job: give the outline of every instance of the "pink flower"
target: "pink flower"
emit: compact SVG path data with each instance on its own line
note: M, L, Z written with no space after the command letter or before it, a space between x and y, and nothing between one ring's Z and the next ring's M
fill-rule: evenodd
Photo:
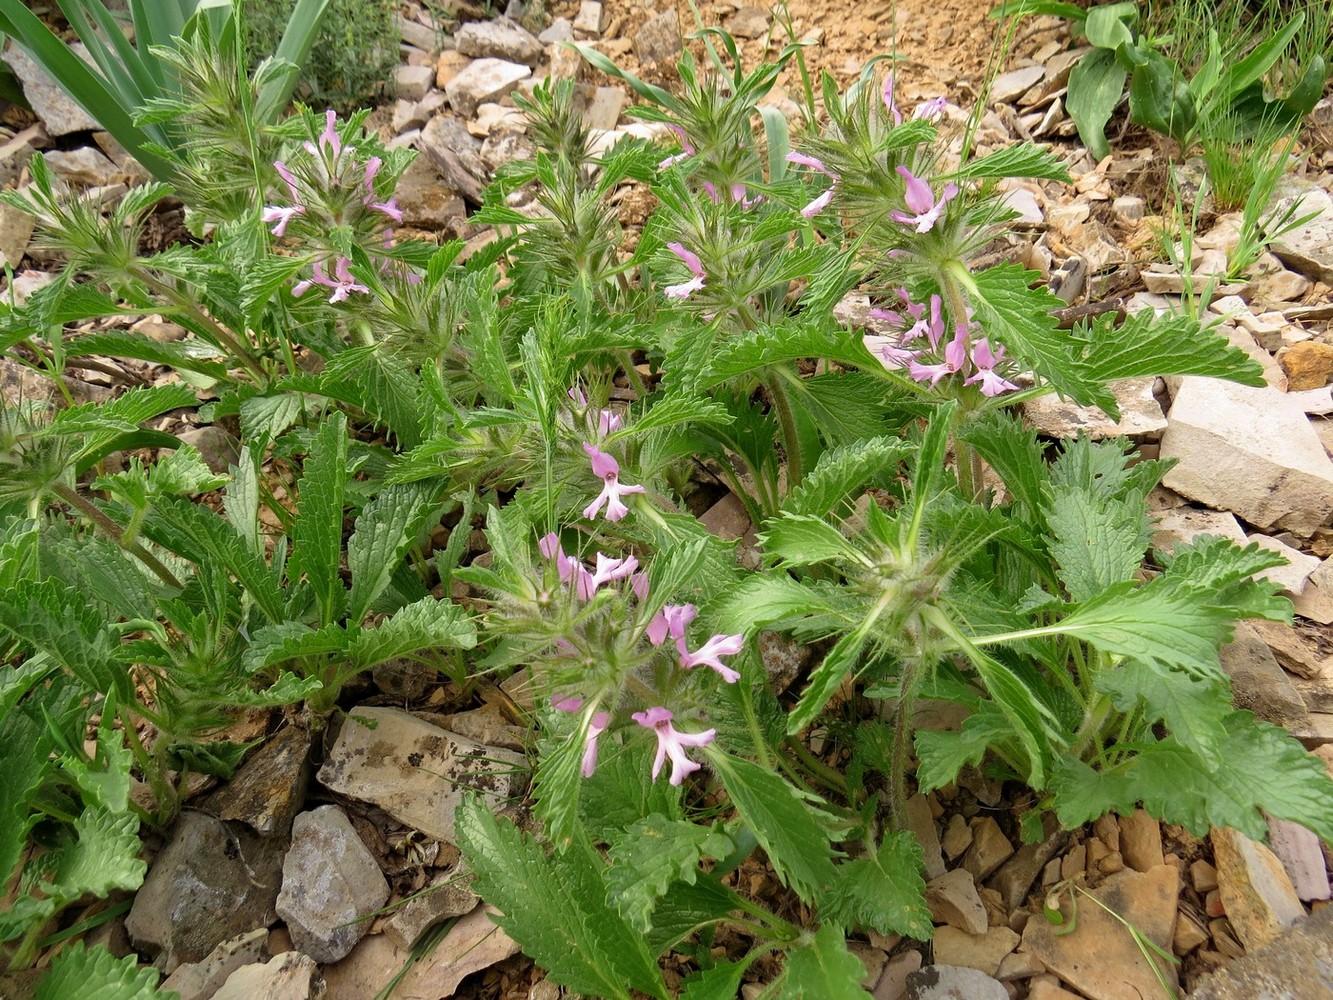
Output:
M688 603L681 605L664 605L657 613L647 626L646 633L653 646L661 646L669 636L680 643L684 640L686 629L698 613L694 605Z
M568 556L564 553L556 533L551 532L539 540L538 547L542 555L549 560L554 560L556 564L560 581L566 584L576 572L585 572L578 560Z
M906 367L920 356L920 351L912 350L886 343L879 346L879 351L887 368L894 369Z
M758 194L752 197L747 197L747 187L742 183L733 183L730 189L732 200L738 204L742 209L748 209L763 201L763 194Z
M613 522L621 519L628 513L628 509L620 498L626 494L645 493L643 485L624 486L619 483L619 466L615 459L588 442L584 442L582 446L591 459L593 472L604 480L603 490L596 499L583 510L583 516L594 520L604 504L606 505L606 519Z
M813 217L825 209L831 201L836 184L831 186L820 195L813 199L799 211L801 216L808 219Z
M679 786L686 776L700 769L701 765L686 758L686 749L690 747L702 747L712 743L715 736L715 728L696 734L681 733L672 726L673 715L667 708L658 706L635 714L631 717L639 724L654 731L658 740L657 751L651 773L653 780L657 779L665 759L669 756L673 764L669 782L674 786Z
M667 157L658 164L658 170L664 170L675 164L684 160L696 153L695 147L690 143L686 134L680 126L673 124L667 124L667 128L676 135L682 147L682 152Z
M289 168L281 161L274 161L274 167L276 171L288 187L293 201L299 204L301 201L300 194L294 177Z
M605 437L619 430L622 425L622 419L621 415L607 409L600 409L598 416L598 425L600 436Z
M573 712L577 711L582 707L583 701L581 697L569 695L560 695L552 699L551 704L552 708L564 712Z
M740 677L740 673L723 664L718 658L722 655L733 655L740 652L743 646L743 634L728 635L716 634L706 641L704 645L692 653L685 652L683 639L677 641L678 648L681 652L680 664L683 669L690 669L698 665L705 665L717 672L726 683L735 683Z
M271 230L272 235L280 237L284 236L287 226L295 216L305 214L304 206L298 205L293 207L266 206L261 216L263 223L277 223Z
M649 592L649 579L646 572L641 571L633 574L629 578L631 590L640 602L647 600Z
M578 597L583 601L591 600L600 586L604 583L613 582L630 576L638 567L638 560L632 556L620 559L612 559L601 553L597 553L595 569L591 572L580 566L576 585Z
M944 115L948 103L942 95L919 104L914 110L913 118L934 122Z
M350 272L350 259L345 256L340 256L335 265L334 280L323 282L326 286L335 289L328 302L335 303L345 301L351 292L369 293L368 287L355 281Z
M319 146L318 150L313 142L305 142L304 146L308 152L317 157L321 157L321 151L327 151L327 161L336 164L341 155L342 149L342 142L335 129L336 115L335 110L329 109L326 113L326 125L324 130L318 138Z
M385 202L371 202L367 201L367 207L375 211L379 211L394 221L400 223L403 221L404 215L395 198L391 198Z
M903 117L895 102L894 98L895 76L891 73L885 80L882 94L885 107L891 113L895 127L902 124Z
M600 735L609 725L610 717L608 712L600 711L595 714L590 721L585 739L585 746L581 766L581 775L585 778L591 777L594 772L598 755L598 739Z
M976 373L964 381L966 385L981 382L981 392L985 395L991 397L1010 391L1016 391L1019 387L996 373L993 369L1004 359L1005 349L1001 346L997 352L992 352L987 339L983 338L974 345L971 355L973 363L977 369Z
M897 222L915 226L918 233L924 233L930 231L943 212L944 206L959 192L957 186L951 182L946 184L939 199L935 200L930 187L926 182L916 177L904 166L900 165L895 169L906 180L905 202L908 209L915 214L911 215L895 210L889 214Z
M786 161L792 163L808 167L829 177L832 181L831 186L800 210L800 214L805 218L811 218L826 208L831 201L835 189L840 178L838 174L830 170L821 160L816 157L794 151L787 154Z
M667 297L684 299L697 290L704 287L705 281L705 275L700 258L694 253L678 242L667 243L667 249L676 255L685 265L688 271L694 276L690 281L664 288L664 293Z

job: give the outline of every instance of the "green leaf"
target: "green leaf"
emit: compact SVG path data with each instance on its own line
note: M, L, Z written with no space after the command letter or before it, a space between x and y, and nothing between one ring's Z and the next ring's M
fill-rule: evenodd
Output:
M652 925L652 910L675 882L694 884L699 874L699 862L706 857L718 859L727 857L734 848L731 839L718 829L654 814L637 822L614 844L609 853L611 864L605 876L608 889L608 901L633 928L645 934Z
M342 548L344 498L348 476L348 438L345 415L337 412L320 426L305 462L303 473L298 485L299 508L292 534L292 549L288 564L288 577L294 583L304 577L312 587L319 608L321 624L339 621L346 598L346 592L339 574Z
M698 390L707 389L740 376L755 376L761 368L811 357L818 357L852 367L873 371L884 367L870 355L860 338L848 338L845 332L837 328L828 328L807 322L779 327L770 327L728 340L712 352L699 375Z
M175 991L162 992L157 989L159 971L150 966L139 969L137 955L132 953L119 960L101 945L86 950L83 941L76 941L73 945L60 951L52 963L49 973L42 979L33 995L33 1000L159 1000L180 999Z
M683 981L679 1000L735 1000L740 990L743 977L750 964L750 961L734 962L724 961L714 965L709 969L693 973Z
M929 940L933 932L931 914L924 901L923 850L909 831L899 831L886 835L878 850L873 855L842 863L836 870L836 878L821 901L821 917L842 925L875 930L884 935L899 934L919 940Z
M321 25L329 0L298 0L292 10L274 56L274 60L285 67L280 73L265 82L258 95L255 104L256 123L265 124L275 123L286 107L300 78L301 69L305 66Z
M1165 578L1171 585L1196 591L1210 606L1227 609L1235 619L1258 617L1287 621L1291 619L1291 601L1277 594L1281 586L1267 579L1255 579L1253 575L1284 564L1282 555L1252 542L1243 548L1228 538L1204 535L1177 546L1169 552L1158 550L1156 558L1166 569Z
M1109 145L1105 137L1105 127L1124 93L1127 71L1118 63L1114 51L1098 48L1084 55L1073 67L1070 74L1066 107L1077 126L1080 138L1095 160L1100 160L1109 154Z
M681 787L650 779L650 772L656 741L649 739L629 739L622 745L607 744L602 746L597 768L590 778L584 780L579 802L582 821L598 842L612 843L624 829L646 816L659 814L671 819L683 819Z
M1206 759L1215 756L1220 741L1226 737L1225 722L1233 710L1227 687L1218 679L1193 676L1174 670L1167 670L1139 661L1131 661L1098 675L1095 681L1096 688L1109 696L1118 711L1128 713L1141 708L1145 722L1163 722L1173 737L1186 747Z
M1112 585L1132 579L1141 566L1150 538L1142 505L1105 492L1061 489L1057 491L1050 504L1048 515L1050 556L1057 562L1059 576L1074 603L1088 600Z
M785 513L766 522L764 531L757 538L766 556L782 561L786 566L803 566L827 560L864 562L864 557L840 531L819 516Z
M630 1000L631 988L665 1000L667 993L659 971L642 935L635 932L606 904L601 859L583 842L552 858L530 837L520 833L510 820L495 817L477 795L467 795L455 814L458 843L476 876L475 889L502 912L499 925L522 946L526 954L549 971L551 978L571 990L619 1000Z
M918 790L925 794L953 782L964 767L979 765L989 746L1002 744L1011 737L1012 727L1008 719L994 703L987 702L966 718L958 731L919 729L914 733L914 741L919 763L916 775Z
M54 765L50 761L52 744L45 728L29 714L11 709L0 717L0 746L5 747L4 766L0 768L0 879L7 884L23 852L29 831L36 818L30 811L30 798Z
M834 876L828 830L819 822L798 791L779 775L749 761L719 752L708 752L709 760L722 779L735 806L765 852L779 878L806 899L812 899Z
M867 640L866 629L859 629L842 636L813 672L797 706L791 712L787 721L787 735L796 735L812 723L841 685L856 669Z
M786 968L778 1000L865 1000L870 995L859 985L866 975L865 965L847 948L844 934L840 928L832 924L824 924L815 934L798 947L788 952Z
M183 370L196 372L214 379L222 380L227 378L227 364L219 359L217 350L209 345L190 340L173 343L159 343L139 334L117 331L101 331L67 339L63 344L67 357L91 357L105 356L134 359Z
M764 626L779 620L824 609L825 605L815 589L784 574L768 573L750 577L723 592L707 605L705 612L709 621L724 633L744 632L755 626Z
M1217 90L1227 98L1234 97L1255 83L1260 81L1281 56L1300 30L1306 17L1305 13L1301 12L1279 30L1263 39L1243 58L1230 65L1220 76Z
M1213 827L1231 827L1256 840L1264 840L1268 829L1264 813L1305 825L1326 841L1333 837L1333 783L1322 764L1281 728L1258 721L1250 712L1233 712L1225 722L1227 735L1219 744L1216 755L1204 759L1172 738L1146 747L1124 763L1100 773L1072 758L1061 760L1051 782L1057 814L1065 828L1075 828L1112 810L1127 812L1139 801L1152 816L1185 826L1201 838Z
M1054 154L1049 147L1027 142L1021 142L998 150L964 164L954 176L970 179L1020 177L1056 180L1065 183L1071 182L1066 166Z
M659 401L632 423L607 437L606 441L613 442L623 438L687 424L727 425L735 419L723 405L712 400L686 396L672 395Z
M1121 2L1112 4L1098 6L1088 10L1084 27L1085 34L1091 44L1100 48L1115 50L1124 44L1133 43L1133 37L1129 25L1134 23L1138 17L1138 7L1132 2Z
M133 700L135 694L128 674L118 659L119 642L106 622L80 593L61 586L55 579L0 592L0 627L49 657L92 692L117 692L123 703Z
M784 511L791 514L824 517L841 509L849 512L848 502L858 495L867 485L882 485L897 476L899 466L914 450L900 438L883 436L869 438L828 449L821 454L815 466L796 488L791 490L782 505Z
M384 591L407 549L414 541L427 516L435 509L434 490L419 483L385 486L376 497L362 509L347 547L347 559L352 578L347 615L349 622L359 624L377 599Z
M451 602L428 596L401 609L377 627L361 629L351 641L349 653L355 670L364 670L393 659L430 649L472 649L477 641L475 626L465 610Z
M102 806L91 806L84 809L74 821L73 826L77 841L62 850L55 868L53 884L42 883L48 895L71 902L88 892L102 899L115 890L136 890L142 883L148 866L140 858L139 821L134 813L117 813Z

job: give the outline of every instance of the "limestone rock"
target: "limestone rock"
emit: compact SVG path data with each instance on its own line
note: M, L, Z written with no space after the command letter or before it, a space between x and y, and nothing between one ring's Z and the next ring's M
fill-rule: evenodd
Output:
M258 928L221 943L200 962L181 964L160 986L161 991L178 991L181 1000L207 1000L215 995L232 973L242 966L263 962L267 956L268 931L264 928Z
M497 101L514 90L520 82L532 76L530 66L495 58L478 58L447 82L445 89L454 110L464 117L471 117L479 104L489 101Z
M1210 378L1186 376L1180 380L1161 445L1161 457L1180 460L1164 477L1164 486L1213 507L1229 510L1263 530L1278 528L1307 536L1333 516L1333 465L1301 408L1272 388L1254 388Z
M447 186L439 170L429 158L422 156L412 161L403 174L395 190L395 197L404 216L405 226L448 230L457 232L467 225L466 218L467 209L464 201Z
M988 884L1000 894L1004 907L1012 912L1021 906L1038 874L1067 844L1070 836L1069 832L1059 828L1058 823L1048 814L1045 823L1045 837L1040 843L1023 845L997 869Z
M1156 975L1125 925L1086 898L1078 903L1077 922L1072 933L1056 934L1057 928L1039 915L1029 920L1023 935L1022 950L1033 953L1066 984L1093 1000L1144 1000L1164 997ZM1179 884L1178 872L1174 867L1162 865L1146 873L1128 871L1112 876L1091 895L1163 949L1170 949L1174 935ZM1168 983L1175 987L1176 968L1160 961L1158 967ZM1061 905L1067 921L1070 915L1067 899Z
M574 40L573 25L567 17L556 17L550 25L537 35L538 40L542 45L547 46L562 42Z
M1120 844L1120 853L1128 866L1139 872L1147 872L1163 864L1163 850L1160 823L1143 810L1138 808L1134 813L1119 818Z
M402 65L395 69L393 93L399 98L408 101L418 101L425 97L435 81L436 72L434 66Z
M1298 726L1309 722L1305 703L1269 647L1250 624L1242 622L1237 625L1232 642L1222 647L1219 654L1222 666L1230 676L1235 707L1253 712L1260 718L1275 725Z
M7 266L13 269L17 269L30 243L35 226L35 219L20 209L5 203L0 203L0 268Z
M907 977L907 1000L1009 1000L1009 994L1003 985L991 976L972 968L950 966L942 963L927 966Z
M604 5L598 0L582 0L572 26L575 31L588 35L600 35L605 27L605 12Z
M277 913L287 924L293 943L299 950L320 962L335 962L343 958L369 929L367 918L388 900L389 886L379 866L340 807L327 804L297 816L292 827L292 845L284 861L282 887L276 905Z
M454 834L454 813L465 791L474 790L496 811L523 791L526 759L518 753L477 744L396 709L377 707L356 707L349 714L328 759L318 772L319 781L330 789L379 806L400 821L440 841L451 842Z
M988 929L987 915L972 877L965 869L958 868L930 881L926 887L925 900L935 923L943 923L972 935L983 935Z
M941 839L941 846L947 859L954 860L971 846L974 836L973 832L966 820L961 814L956 813L951 816Z
M998 75L992 82L990 96L991 104L1002 104L1012 102L1033 86L1042 80L1045 75L1045 66L1035 65L1021 68Z
M972 934L952 926L937 927L932 941L933 955L939 964L973 968L992 976L996 974L1003 959L1018 946L1020 939L1018 934L1006 926L989 927L984 933Z
M1270 849L1231 829L1214 829L1211 835L1221 897L1228 918L1247 952L1261 948L1277 939L1285 928L1303 916L1305 912L1281 863Z
M917 950L909 950L895 955L888 960L873 991L874 1000L902 1000L906 995L908 978L922 967L922 959L921 952Z
M460 27L454 35L457 50L464 55L476 58L489 58L534 66L541 61L544 51L542 43L522 26L507 18L502 17L494 20L471 22Z
M127 931L138 946L162 953L158 963L168 974L183 962L200 962L221 942L275 921L274 905L281 880L282 852L285 845L277 838L259 837L240 824L227 823L203 813L187 809L177 821L168 844L156 857L125 921Z
M992 817L984 816L973 824L974 840L964 857L962 867L971 873L977 881L982 881L989 876L1014 853L1014 848Z
M910 798L907 803L907 826L923 849L925 873L928 880L932 880L945 874L945 869L938 835L928 801L925 796L918 793Z
M598 87L583 113L583 123L589 128L610 130L615 128L621 113L629 99L624 89L619 87Z
M1158 440L1167 427L1167 420L1154 394L1155 377L1121 379L1109 385L1116 398L1121 414L1120 421L1114 421L1100 408L1093 406L1085 407L1050 394L1023 403L1023 416L1029 425L1045 436L1057 438L1069 438L1085 435L1097 440L1123 435L1146 440Z
M1247 542L1246 535L1233 514L1225 511L1215 511L1185 506L1150 512L1157 522L1153 530L1152 545L1154 550L1170 552L1179 544L1190 542L1202 535L1212 535L1230 539L1243 547Z
M479 898L470 888L471 877L463 866L455 870L435 878L427 888L397 908L385 924L385 933L403 949L410 950L428 929L443 920L467 914L476 908Z
M277 733L247 758L230 782L210 797L209 807L220 819L244 822L261 834L286 836L304 800L310 770L309 761L312 739L310 731L299 726L289 726Z
M426 25L398 14L394 16L401 41L429 53L437 52L440 47L439 42L442 35L438 28Z
M1318 836L1306 827L1288 820L1268 817L1269 846L1282 864L1290 879L1299 899L1305 902L1330 899L1330 884L1324 856Z
M1316 557L1308 555L1278 539L1259 533L1253 533L1246 541L1256 543L1263 548L1274 552L1287 560L1287 565L1272 568L1256 575L1278 584L1284 592L1293 595L1301 593L1305 589L1307 578L1320 566L1320 560Z
M739 38L756 39L761 38L769 32L770 26L769 16L767 12L755 7L748 6L739 8L726 22L726 28L734 36Z
M316 964L310 957L299 952L285 952L262 964L246 965L236 970L214 996L212 1000L254 1000L261 997L265 1000L317 1000L324 995Z
M1297 391L1321 388L1333 381L1333 345L1311 340L1295 344L1281 353L1277 359L1288 379L1288 386L1291 391Z
M1269 946L1247 955L1202 978L1191 993L1191 1000L1266 1000L1270 998L1290 998L1302 1000L1333 1000L1333 907L1325 907L1296 923Z
M1333 199L1326 191L1308 182L1300 183L1300 189L1278 202L1274 211L1281 212L1294 204L1292 219L1314 214L1308 221L1276 239L1271 246L1271 252L1290 268L1311 279L1333 285Z
M483 183L488 175L488 169L480 154L478 141L469 134L465 124L453 116L441 114L431 119L423 129L418 141L418 147L438 172L448 188L475 204L480 204Z
M89 187L110 185L121 176L121 172L112 161L98 150L88 145L70 151L52 150L42 154L52 172L66 183L74 186Z
M92 130L100 127L96 119L70 98L28 54L12 42L2 58L14 71L33 110L45 125L48 135L56 138L75 132ZM88 62L87 50L79 43L70 47Z
M1266 643L1284 669L1300 677L1313 680L1322 677L1327 669L1333 669L1333 657L1325 657L1316 644L1289 625L1255 618L1247 623Z
M395 991L395 995L403 997L450 997L464 978L514 955L521 949L495 922L500 913L488 905L480 905L459 920L429 954L415 963Z
M677 13L674 7L644 23L633 38L633 45L636 57L641 64L662 63L671 63L681 55L683 48L680 27Z

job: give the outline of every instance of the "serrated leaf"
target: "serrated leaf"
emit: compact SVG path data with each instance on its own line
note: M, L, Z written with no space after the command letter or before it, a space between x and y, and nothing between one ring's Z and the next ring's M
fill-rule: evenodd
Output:
M624 829L645 816L659 814L671 819L683 819L681 787L651 780L650 770L655 749L655 739L629 739L622 745L603 745L595 773L584 781L579 801L581 819L597 843L611 843Z
M1030 518L1042 518L1044 509L1044 486L1048 479L1046 459L1035 430L1028 428L1016 415L1001 411L989 415L984 419L967 423L959 432L960 437L974 448L1000 477L1008 492Z
M859 338L848 338L843 330L832 328L828 329L808 323L772 327L727 340L723 345L715 349L700 371L698 389L707 389L742 375L754 376L758 369L810 357L820 357L832 362L873 371L883 366L875 361Z
M1131 661L1099 674L1095 682L1097 689L1110 696L1117 710L1126 713L1141 708L1146 722L1163 722L1172 736L1185 746L1206 759L1216 755L1219 741L1226 737L1225 721L1233 711L1228 691L1219 679L1193 676L1174 670L1165 670L1141 661Z
M1139 801L1152 816L1185 826L1201 838L1213 827L1231 827L1258 841L1266 838L1268 828L1264 813L1305 825L1325 840L1333 838L1333 783L1322 764L1281 728L1259 721L1249 712L1233 712L1225 722L1227 732L1214 757L1205 760L1172 738L1145 747L1121 765L1099 772L1074 759L1061 760L1052 780L1056 811L1065 828L1075 828L1112 810L1127 812Z
M1073 602L1089 600L1111 585L1132 579L1140 567L1151 537L1141 503L1135 504L1113 493L1059 490L1048 506L1048 549L1057 566L1057 572Z
M503 914L498 923L557 982L579 992L621 1000L630 1000L632 988L664 1000L667 994L661 975L643 939L606 905L600 858L583 843L549 859L539 844L517 830L511 821L494 817L477 795L467 795L455 814L458 843L476 876L474 888Z
M924 794L953 782L965 765L979 765L988 748L1009 738L1013 729L1009 721L996 705L987 702L966 718L958 731L927 729L918 729L913 736L919 763L916 775L918 790Z
M1023 141L970 161L957 171L956 176L970 179L987 178L1026 177L1071 182L1067 168L1052 152L1049 147Z
M699 863L704 857L725 858L734 848L731 839L715 827L708 827L684 820L674 820L657 814L646 817L628 828L608 853L612 863L605 876L608 889L608 901L632 927L646 934L652 925L652 912L656 904L676 881L694 885L699 874Z
M805 378L787 378L784 383L794 403L799 406L798 415L805 415L815 423L820 434L832 441L845 444L881 435L886 432L883 380L872 375L858 372L837 372Z
M197 341L187 341L172 343L159 343L139 334L116 331L105 331L78 336L64 341L64 352L69 357L91 356L129 358L201 374L219 380L227 379L227 368L214 347Z
M23 852L28 833L35 819L29 808L30 797L53 766L50 760L51 743L44 727L27 713L10 709L0 717L0 746L5 747L4 766L0 768L0 879L7 884Z
M779 775L747 760L720 753L709 753L709 760L722 779L735 806L766 853L778 877L808 900L833 879L829 831L818 821L797 790Z
M887 437L873 437L826 450L799 485L790 491L781 506L786 513L824 517L835 512L860 493L865 486L882 484L896 477L899 464L913 452L911 445L899 438Z
M864 965L847 947L844 933L835 924L824 924L813 936L800 946L789 951L779 1000L866 1000L870 995L859 984L866 974Z
M821 900L821 916L838 924L875 930L884 935L899 934L919 940L929 940L933 932L931 913L924 900L925 889L923 851L910 831L888 833L874 855L842 863L837 867L835 880Z
M717 402L704 398L672 395L659 401L632 423L607 437L607 442L686 424L727 425L734 419L726 407Z
M0 591L0 626L54 661L91 691L116 692L125 703L135 697L128 673L118 661L118 641L101 616L81 595L52 579L39 584L30 584L18 589Z
M1259 617L1275 620L1291 621L1291 601L1279 595L1280 585L1268 579L1255 578L1254 574L1283 564L1281 554L1252 542L1242 548L1230 539L1203 534L1168 552L1158 552L1158 560L1167 568L1166 579L1176 587L1195 590L1212 606L1228 609L1235 619Z
M300 622L287 621L257 629L242 657L243 668L251 674L272 666L293 661L337 655L341 657L349 656L354 633L339 623L332 623L315 630Z
M648 569L649 579L649 597L641 605L640 618L650 618L665 604L673 600L678 593L696 583L695 579L705 563L708 548L713 543L711 538L698 538L684 544L675 544L658 551Z
M766 529L757 537L765 555L781 561L787 566L803 566L827 560L864 562L864 557L838 529L819 516L785 513L764 523Z
M802 693L798 704L790 713L787 723L787 735L796 735L812 723L840 686L856 669L867 640L864 630L859 630L842 636L811 675L808 685Z
M345 415L337 413L322 424L316 435L305 461L303 474L298 484L298 515L292 531L292 547L287 569L290 581L306 580L314 592L322 624L339 621L346 598L346 592L339 574L342 549L344 499L348 477L348 438Z
M740 990L743 977L750 964L748 961L740 962L722 961L705 970L693 973L683 981L679 1000L735 1000Z
M76 841L62 850L55 867L52 884L42 884L49 896L71 902L88 892L102 899L113 890L136 890L142 883L148 866L139 858L140 842L138 835L139 821L134 813L118 813L101 806L88 806L76 817L73 824Z
M751 577L721 593L706 606L707 619L724 633L743 632L754 626L763 626L788 618L825 610L828 606L819 591L784 574L770 573Z
M402 608L377 627L361 629L350 642L350 656L356 670L364 670L392 659L431 649L472 649L477 641L475 626L465 610L448 601L429 596Z
M275 440L291 428L300 416L304 405L301 396L294 392L283 392L272 395L253 396L243 400L238 408L242 437L247 442Z
M579 836L585 836L578 819L579 800L582 787L581 764L585 741L583 737L590 718L586 710L575 721L564 719L557 721L572 729L565 738L559 740L554 748L543 748L534 771L531 795L535 801L534 813L542 822L546 836L558 853L567 850Z
M138 968L138 957L133 953L118 959L101 945L86 950L83 941L78 941L55 956L48 973L37 986L32 1000L179 1000L179 994L174 991L158 991L159 971L152 967Z
M1117 327L1112 315L1100 318L1087 328L1076 331L1079 371L1083 379L1101 383L1127 378L1174 375L1191 375L1221 378L1252 386L1265 386L1261 365L1219 334L1188 316L1156 317L1153 310L1146 309L1129 317Z
M375 601L388 585L394 571L413 542L426 517L434 507L434 490L420 484L385 486L376 497L361 510L347 545L347 559L352 578L347 615L350 622L359 624Z

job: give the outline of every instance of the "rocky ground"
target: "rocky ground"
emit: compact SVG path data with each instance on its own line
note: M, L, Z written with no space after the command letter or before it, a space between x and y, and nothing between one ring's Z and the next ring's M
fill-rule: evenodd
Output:
M234 738L270 737L227 785L197 787L166 837L147 844L153 866L127 915L92 932L119 954L134 949L157 962L184 999L367 1000L419 955L391 994L400 1000L453 997L552 1000L562 995L489 920L452 845L452 811L464 784L482 781L496 808L518 808L524 792L514 773L528 744L522 674L464 703L442 678L407 666L377 670L338 729L315 739L301 716L273 714L246 720ZM911 803L912 829L924 847L936 933L931 944L873 936L857 945L875 999L1143 1000L1168 995L1126 923L1181 961L1159 969L1167 982L1197 998L1333 997L1333 981L1314 982L1309 971L1333 967L1328 849L1302 828L1274 821L1268 847L1223 830L1202 841L1137 812L1020 847L1013 790L976 775ZM1161 549L1204 532L1261 542L1290 558L1275 574L1298 609L1295 628L1255 621L1223 653L1240 705L1289 730L1333 767L1333 420L1333 147L1333 106L1325 100L1281 195L1323 215L1270 248L1245 282L1221 287L1208 308L1228 337L1264 364L1269 384L1261 389L1196 378L1129 381L1118 386L1122 421L1051 399L1027 405L1026 417L1048 437L1130 435L1143 453L1179 460L1150 502L1160 520L1155 545ZM450 32L409 3L400 22L404 57L393 98L373 118L393 141L420 151L397 195L410 227L431 238L463 238L474 249L494 237L468 220L495 168L532 150L509 96L548 73L581 79L587 119L611 144L621 134L653 134L625 117L627 91L587 71L558 41L580 37L650 80L669 83L689 8L568 0L538 38L511 22L472 22ZM1008 198L1021 218L996 256L1017 259L1048 277L1070 312L1178 308L1188 279L1161 263L1162 159L1147 137L1127 136L1109 160L1095 164L1080 149L1061 102L1074 53L1059 21L1028 21L993 91L979 140L989 147L1028 137L1058 144L1076 182L1012 184ZM0 184L23 186L30 157L41 155L66 182L113 201L142 173L12 50L5 56L22 78L37 119L11 111L0 144ZM913 0L896 4L902 100L944 95L963 108L980 92L992 28L973 0ZM895 38L892 14L813 0L790 3L794 33L811 41L810 63L847 79ZM0 260L16 274L6 293L20 299L47 279L52 263L29 248L31 222L0 205ZM780 46L784 36L770 11L717 4L704 11L739 37L747 60ZM74 399L105 400L119 385L151 383L162 371L104 359L67 380ZM1223 273L1239 220L1208 214L1192 258L1194 278ZM170 417L164 425L225 469L237 444L224 430ZM0 358L5 402L52 391L13 359ZM1072 883L1126 922L1081 895L1075 930L1062 934L1041 915L1044 902L1070 913ZM740 538L752 528L726 499L703 517L713 531ZM782 889L760 861L737 873L742 888L770 900ZM628 231L645 218L647 192L629 187L617 196ZM149 336L174 340L184 332L152 315L124 321ZM842 304L848 326L868 329L863 301ZM743 996L757 995L769 970L759 963ZM21 995L22 983L0 981L0 996ZM796 116L785 91L769 99Z

